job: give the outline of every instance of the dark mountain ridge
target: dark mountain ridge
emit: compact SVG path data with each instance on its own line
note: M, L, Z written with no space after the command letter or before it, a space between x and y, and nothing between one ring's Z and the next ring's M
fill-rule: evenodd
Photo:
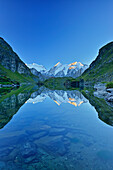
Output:
M25 64L13 50L11 47L4 39L0 37L0 64L7 69L11 70L13 72L17 72L21 74L31 75L29 74L31 73L30 70Z
M105 82L112 81L113 81L113 42L111 42L101 48L99 51L99 53L95 60L90 64L89 68L85 70L85 71L82 75L81 77L86 81L98 82L107 81Z
M3 80L6 79L6 80L5 84L9 84L26 83L35 83L39 81L39 78L40 74L39 76L33 75L31 71L26 65L13 50L11 46L2 38L0 36L0 84L4 84ZM9 80L7 83L7 79Z

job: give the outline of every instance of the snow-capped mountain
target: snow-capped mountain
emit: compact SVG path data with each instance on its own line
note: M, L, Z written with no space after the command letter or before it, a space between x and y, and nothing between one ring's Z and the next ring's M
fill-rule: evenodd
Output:
M73 77L75 78L81 75L88 67L88 65L84 64L83 64L80 62L76 62L69 64L65 64L63 65L59 62L47 72L46 73L47 75L55 77Z
M86 103L87 101L87 100L80 92L75 90L74 91L70 91L56 90L54 91L50 90L46 90L46 89L39 95L37 94L36 96L36 92L32 94L30 99L27 99L29 100L25 103L31 103L36 104L34 103L42 102L48 97L54 101L57 105L59 105L63 103L67 103L71 104L75 106L79 106L83 103ZM35 99L34 97L35 95Z
M50 76L58 76L56 75L60 72L62 72L62 76L61 74L62 78L64 76L66 76L68 68L68 64L62 65L59 61L55 66L50 69L46 74Z
M27 64L26 63L27 67L31 68L29 69L34 68L39 72L43 74L47 72L46 68L42 65L39 65L35 63L31 64Z
M40 73L48 77L73 77L75 78L81 75L88 67L88 65L84 64L83 64L80 62L76 62L69 64L62 64L59 62L49 70L46 70L44 66L33 63L34 64L28 64L26 65L30 68L35 68L38 72L42 72Z

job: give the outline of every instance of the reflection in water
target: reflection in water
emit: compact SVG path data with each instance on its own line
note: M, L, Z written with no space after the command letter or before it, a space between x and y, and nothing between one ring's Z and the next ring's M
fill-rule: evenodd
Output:
M10 120L12 117L25 102L30 96L30 92L21 93L21 92L18 94L14 94L9 97L5 98L0 104L0 128L4 127Z
M0 127L2 128L0 131L0 169L22 170L37 169L60 170L91 169L97 170L106 169L112 169L113 155L113 146L112 127L106 125L97 119L97 113L93 107L89 103L87 99L78 91L70 91L56 90L54 91L41 88L35 91L32 89L30 90L23 88L12 93L12 92L0 99ZM12 119L12 117L18 110L18 113ZM25 102L25 104L19 111L19 109ZM76 108L73 106L78 106Z
M59 106L63 103L67 103L75 106L75 107L79 106L84 103L87 103L89 99L90 104L92 104L96 109L97 110L99 119L110 125L113 125L113 116L112 111L113 109L102 100L98 98L96 98L93 94L93 96L89 94L89 97L85 95L85 98L83 95L80 91L74 90L69 91L59 90L51 90L44 88L46 87L41 87L37 89L33 89L33 87L29 88L22 87L22 88L15 90L14 94L10 93L4 97L4 95L0 100L0 128L2 128L10 121L12 117L19 109L24 103L31 103L35 104L41 102L45 102L43 101L47 98L49 98L52 100ZM105 108L105 113L104 111Z
M87 99L78 91L76 90L70 91L56 90L52 91L54 90L46 90L48 89L44 90L43 91L40 95L36 95L38 94L35 92L32 94L30 98L27 102L30 103L36 104L34 103L42 102L48 97L53 100L56 104L60 106L62 102L63 103L67 103L71 104L75 106L79 106L83 103L86 103L87 101Z
M7 94L2 96L0 99L0 129L2 128L10 121L14 114L16 114L16 113L19 109L30 97L34 90L32 86L27 87L25 86L26 87L21 87L18 89L14 90ZM41 90L38 91L41 93ZM6 91L7 93L7 88ZM38 93L37 94L38 96Z
M99 119L100 119L107 124L113 126L113 108L111 103L111 105L110 107L110 103L108 103L103 99L96 97L92 94L93 93L89 91L89 93L85 93L83 92L85 97L89 100L90 104L95 107L95 108L98 113L98 115Z

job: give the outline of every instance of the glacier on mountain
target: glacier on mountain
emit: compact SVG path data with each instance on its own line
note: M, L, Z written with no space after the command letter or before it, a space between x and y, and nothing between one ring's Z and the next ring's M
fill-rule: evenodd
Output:
M70 64L61 64L59 61L58 63L48 70L47 69L46 70L44 66L33 63L34 64L28 64L26 65L30 68L34 68L39 72L44 75L48 77L73 77L75 78L81 75L88 67L88 65L84 64L83 64L80 62L74 62Z
M28 68L29 66L30 69L34 68L39 72L41 73L45 73L47 71L45 67L43 65L39 65L35 63L31 64L26 64Z

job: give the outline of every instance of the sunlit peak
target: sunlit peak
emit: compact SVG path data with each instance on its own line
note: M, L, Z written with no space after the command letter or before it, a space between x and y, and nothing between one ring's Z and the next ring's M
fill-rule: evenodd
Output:
M55 67L61 62L59 62L53 67Z
M79 61L80 65L81 66L85 66L80 62Z
M76 67L73 66L69 67L69 69L76 69L74 68Z
M75 65L78 63L76 62L74 62L70 64L67 66Z
M75 101L75 99L73 98L69 98L70 101Z

